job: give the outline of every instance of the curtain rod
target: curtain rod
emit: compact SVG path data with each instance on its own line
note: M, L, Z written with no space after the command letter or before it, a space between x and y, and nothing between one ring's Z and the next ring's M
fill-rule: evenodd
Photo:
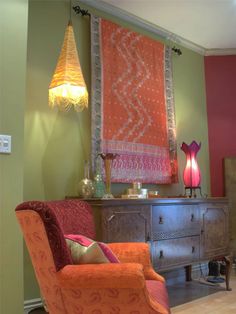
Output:
M74 10L76 14L81 14L83 16L91 16L91 14L87 11L89 10L82 9L78 4L77 6L73 6L73 10ZM178 55L178 56L182 55L182 52L180 48L176 48L174 45L172 48L172 51Z

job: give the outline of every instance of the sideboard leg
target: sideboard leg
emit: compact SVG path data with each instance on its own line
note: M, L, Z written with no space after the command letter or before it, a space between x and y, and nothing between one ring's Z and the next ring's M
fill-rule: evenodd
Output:
M192 281L192 275L191 277L192 269L192 265L188 265L184 267L186 268L185 269L186 281Z
M231 260L229 257L224 257L223 259L226 265L226 271L225 275L226 285L226 289L227 291L231 291L232 290L229 286L230 277L230 273L232 265Z

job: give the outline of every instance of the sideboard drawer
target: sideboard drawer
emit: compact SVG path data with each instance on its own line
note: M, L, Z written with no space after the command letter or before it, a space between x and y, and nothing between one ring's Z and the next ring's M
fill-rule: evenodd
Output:
M199 209L195 206L191 205L174 205L168 206L152 206L152 238L154 241L157 240L171 239L192 236L196 235L200 235L200 213Z
M175 266L186 265L192 262L199 260L200 254L200 236L194 236L190 237L176 239L157 241L153 242L152 252L153 260L153 264L156 270L167 269Z

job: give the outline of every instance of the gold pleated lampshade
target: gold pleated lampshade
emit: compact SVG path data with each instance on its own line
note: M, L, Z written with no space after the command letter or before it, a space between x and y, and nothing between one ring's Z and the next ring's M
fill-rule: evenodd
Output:
M56 68L56 69L49 87L49 106L53 108L57 106L61 111L68 111L73 105L76 111L82 111L85 107L88 108L88 94L86 86L81 69L75 41L74 33L72 24L70 21L66 30L63 44Z

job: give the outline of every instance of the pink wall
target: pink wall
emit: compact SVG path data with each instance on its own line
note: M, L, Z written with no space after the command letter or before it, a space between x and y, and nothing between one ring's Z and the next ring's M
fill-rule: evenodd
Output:
M207 105L209 140L210 167L211 181L211 192L212 196L224 196L224 183L223 162L223 158L236 156L236 55L231 56L213 56L205 57L205 71L206 85Z

